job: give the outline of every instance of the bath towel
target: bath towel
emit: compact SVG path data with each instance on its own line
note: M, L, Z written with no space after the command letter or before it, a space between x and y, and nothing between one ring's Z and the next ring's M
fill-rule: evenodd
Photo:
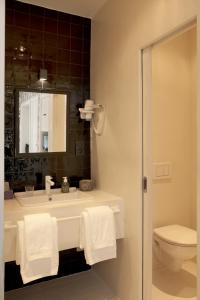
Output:
M24 284L37 279L48 276L56 275L58 271L58 260L59 262L58 253L57 226L56 218L52 218L49 214L37 214L33 215L28 215L24 217L24 221L19 221L17 225L17 240L16 259L16 263L20 266L20 270L22 278Z

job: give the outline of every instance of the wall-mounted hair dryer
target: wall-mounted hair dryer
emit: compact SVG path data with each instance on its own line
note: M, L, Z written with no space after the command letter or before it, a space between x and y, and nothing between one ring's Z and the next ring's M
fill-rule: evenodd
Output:
M92 100L87 100L86 99L84 108L79 108L80 113L80 117L81 119L85 119L87 121L91 121L95 112L95 109L103 108L103 106L99 104L94 104L94 101Z
M87 99L85 102L84 108L79 108L80 114L80 118L85 120L88 121L92 121L93 128L95 132L97 135L101 135L102 134L105 118L105 110L103 105L99 104L95 104L93 100ZM103 114L103 118L101 118L101 128L100 130L95 126L94 119L94 114L98 112Z

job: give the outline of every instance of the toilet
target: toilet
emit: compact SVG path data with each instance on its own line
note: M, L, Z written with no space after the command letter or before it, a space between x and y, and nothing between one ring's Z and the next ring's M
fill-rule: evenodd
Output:
M197 242L197 234L195 230L179 225L169 225L161 227L154 229L154 240L153 244L154 252L156 257L160 263L168 268L173 271L179 271L182 267L184 261L189 260L195 257L197 249L196 250Z

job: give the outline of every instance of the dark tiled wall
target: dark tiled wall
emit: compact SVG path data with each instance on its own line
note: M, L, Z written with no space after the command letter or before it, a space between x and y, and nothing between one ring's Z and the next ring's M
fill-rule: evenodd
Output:
M91 23L89 19L47 9L27 4L12 0L6 0L6 65L5 76L6 80L5 121L5 180L9 181L15 190L23 190L25 183L32 182L36 183L36 188L41 188L44 183L44 175L53 175L58 187L62 176L67 176L71 177L71 184L74 185L80 177L90 178L90 148L89 123L79 120L78 107L82 106L85 99L89 98L90 84L90 37ZM17 158L15 155L15 103L14 92L16 88L26 88L37 89L41 88L38 78L38 73L40 68L46 68L48 71L48 81L45 88L51 88L59 90L70 90L69 145L67 153L34 155ZM23 56L19 56L19 48L22 44L26 49Z

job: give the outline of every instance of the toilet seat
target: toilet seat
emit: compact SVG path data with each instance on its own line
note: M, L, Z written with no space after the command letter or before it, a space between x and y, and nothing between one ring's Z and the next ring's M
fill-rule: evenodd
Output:
M197 245L197 234L195 230L188 228L184 226L178 225L167 225L169 226L165 226L157 228L154 229L154 234L160 239L170 244L179 246L184 247L193 247Z

